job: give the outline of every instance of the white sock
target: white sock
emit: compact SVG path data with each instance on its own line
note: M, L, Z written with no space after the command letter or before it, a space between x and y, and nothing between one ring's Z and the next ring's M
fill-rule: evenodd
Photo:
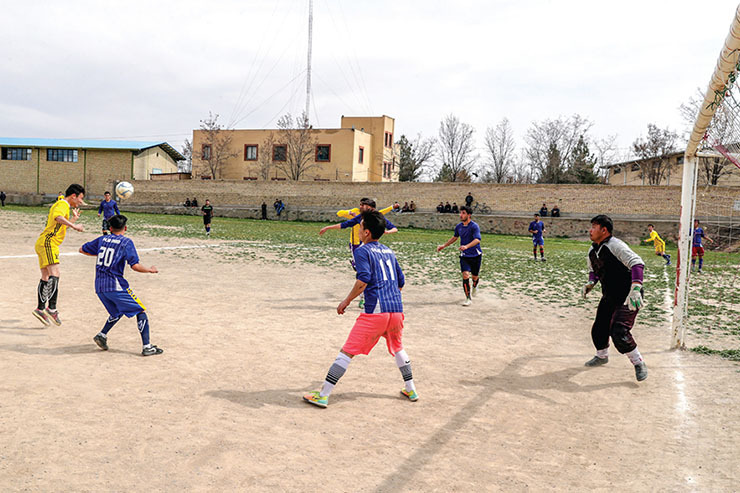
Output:
M320 392L321 397L329 396L337 382L345 372L351 361L350 357L340 352L335 361L331 366Z
M413 380L410 362L409 358L406 352L402 349L395 354L395 359L404 380L405 388L408 392L415 391L415 386Z
M633 365L637 365L643 362L643 359L638 349L636 347L635 349L627 353L626 354L632 363Z
M107 338L107 334L102 333L104 332L99 332L98 335L104 337L102 338Z
M600 358L604 359L608 357L608 348L604 348L606 349L597 350L596 356Z

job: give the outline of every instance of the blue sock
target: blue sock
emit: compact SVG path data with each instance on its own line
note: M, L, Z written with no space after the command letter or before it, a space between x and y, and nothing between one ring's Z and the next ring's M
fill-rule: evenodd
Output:
M111 329L120 319L120 315L117 317L110 316L106 322L102 330L101 331L102 334L107 336L108 333Z
M699 267L697 268L702 269L703 263L703 257L699 258Z
M209 233L211 228L210 227L209 225L207 228L206 226L206 232L207 232Z
M148 318L145 312L140 312L137 316L137 324L142 340L143 346L147 346L150 344L149 331L149 323Z
M694 268L696 263L696 259L694 259L696 258L692 259L691 263L692 265L692 269Z

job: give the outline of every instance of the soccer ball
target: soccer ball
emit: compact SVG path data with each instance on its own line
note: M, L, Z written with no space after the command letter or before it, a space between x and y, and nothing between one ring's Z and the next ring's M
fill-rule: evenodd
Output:
M134 188L132 184L128 182L124 181L117 184L115 190L117 196L121 199L127 199L131 197L134 192Z

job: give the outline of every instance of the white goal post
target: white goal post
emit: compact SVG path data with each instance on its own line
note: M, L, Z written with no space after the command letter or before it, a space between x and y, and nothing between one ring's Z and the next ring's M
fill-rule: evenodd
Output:
M693 230L693 221L696 203L697 177L698 169L697 162L700 149L713 118L724 97L729 93L728 84L734 83L740 60L740 5L738 5L727 37L708 87L699 113L697 117L685 151L682 186L678 252L677 271L672 324L673 333L672 348L684 348L685 339L688 299L688 280L691 265L690 261Z

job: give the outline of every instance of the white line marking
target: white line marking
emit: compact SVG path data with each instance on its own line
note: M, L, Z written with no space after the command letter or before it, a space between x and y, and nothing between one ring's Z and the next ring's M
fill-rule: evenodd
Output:
M147 251L168 250L189 249L208 248L217 247L223 245L190 245L186 246L179 246L161 247L145 248L137 249L138 252ZM38 256L35 254L28 255L6 255L0 256L0 259L31 258L34 258ZM60 254L60 256L72 256L83 255L78 252L65 252Z

